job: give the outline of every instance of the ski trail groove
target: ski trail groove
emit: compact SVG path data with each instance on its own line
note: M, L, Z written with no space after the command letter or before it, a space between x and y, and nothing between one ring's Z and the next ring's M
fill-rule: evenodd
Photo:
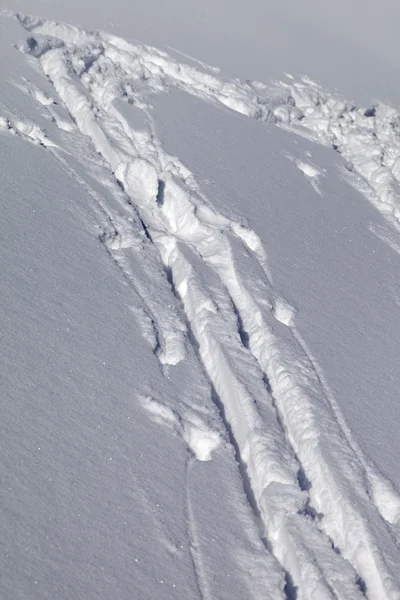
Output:
M220 416L225 428L229 442L233 448L241 479L244 493L251 508L254 514L256 521L259 525L260 533L260 538L268 552L272 551L271 545L267 539L262 517L252 485L251 476L249 476L246 462L241 455L241 449L232 430L232 426L226 414L225 404L221 399L214 385L213 379L209 376L209 372L202 358L199 342L193 332L190 321L188 319L187 324L188 337L205 375L210 385L211 395L212 401L217 408ZM296 600L297 596L294 590L289 594L286 592L287 582L291 580L290 574L284 570L284 580L285 584L283 590L285 596L285 600ZM176 289L171 272L168 277L170 282L172 291L182 305L183 301L179 293ZM190 522L194 527L194 521L190 518Z
M187 528L190 554L196 581L196 583L200 600L212 600L212 596L208 588L207 581L201 561L201 555L199 554L197 538L196 524L192 509L189 487L190 471L193 458L189 455L186 462L185 474L186 480L185 484L186 496L186 512Z
M271 592L271 598L291 598L320 600L341 599L399 600L400 594L395 570L400 553L387 521L397 523L400 517L400 499L390 485L362 456L304 344L292 326L290 343L278 337L236 269L229 234L243 242L264 270L267 286L273 290L265 253L255 232L215 211L201 193L193 175L179 160L166 154L157 137L147 98L172 86L259 120L270 120L340 151L366 183L374 203L381 210L388 208L392 222L400 224L400 214L397 204L397 133L393 124L398 115L377 106L371 114L339 101L311 81L279 85L273 90L258 82L225 81L213 71L203 72L170 58L166 53L101 32L87 32L65 24L18 16L19 23L31 34L22 50L37 58L43 70L82 135L89 138L124 191L127 204L138 217L148 238L147 251L157 250L182 305L187 324L158 305L151 312L160 315L164 334L160 362L173 365L184 359L188 332L215 394L214 398L237 456L247 497L259 518L275 560L270 565L280 582ZM129 233L132 223L122 214L111 236L103 238L115 261L130 274L129 255L134 247ZM116 101L132 103L145 116L143 129L132 129ZM221 282L218 289L210 288L195 267L197 260ZM149 293L138 294L147 303ZM204 585L197 579L201 594Z

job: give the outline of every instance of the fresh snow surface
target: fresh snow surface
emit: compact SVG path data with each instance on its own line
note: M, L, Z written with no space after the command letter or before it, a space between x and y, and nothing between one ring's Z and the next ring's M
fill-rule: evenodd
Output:
M271 82L272 67L261 81L243 76L244 60L235 78L233 58L224 72L223 51L213 67L205 47L197 59L183 42L174 45L165 33L158 47L138 42L125 26L89 11L42 4L48 18L28 15L30 2L17 2L1 12L0 114L2 312L1 317L3 370L0 473L2 481L0 596L6 598L136 598L140 599L400 600L400 514L398 341L400 332L400 112L387 102L359 103L328 86L325 78L336 73L328 64L321 84L308 77L281 73ZM370 64L384 62L383 79L399 65L388 60L395 41L378 39ZM311 21L323 22L319 6L310 0ZM349 87L355 97L372 98L367 87ZM235 28L238 4L233 2L231 24ZM305 33L308 21L303 15L297 27ZM347 49L351 36L345 27L342 42ZM286 34L294 28L293 18L288 15ZM389 85L383 95L397 99Z

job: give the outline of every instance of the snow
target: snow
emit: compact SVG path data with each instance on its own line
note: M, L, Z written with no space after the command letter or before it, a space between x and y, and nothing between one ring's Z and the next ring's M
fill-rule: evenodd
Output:
M275 7L268 29L280 26L270 39L249 38L252 26L260 33L265 7L253 0L245 15L239 2L231 4L230 35L218 51L223 4L196 6L191 16L180 0L156 12L153 3L138 4L130 14L122 1L95 11L74 3L42 5L44 16L31 16L27 1L12 1L1 16L2 46L8 59L1 66L3 85L0 105L2 228L4 371L2 438L3 517L2 596L24 598L184 598L343 599L396 600L400 598L399 561L400 498L397 355L399 292L399 111L389 104L398 100L392 81L394 40L376 37L369 61L355 46L363 27L343 28L341 55L348 53L361 68L359 83L337 73L328 40L322 57L309 58L314 41L328 30L323 10L308 0L309 15ZM161 28L178 16L192 24L196 11L205 15L203 24L193 24L194 38L188 45L188 27ZM279 30L291 41L273 64L263 53L278 44ZM320 25L313 39L301 44L296 61L288 56L316 20ZM383 92L385 103L373 99L365 78L374 67L374 94ZM256 63L236 54L249 44ZM299 75L299 64L307 66L308 76ZM350 95L335 91L338 84Z

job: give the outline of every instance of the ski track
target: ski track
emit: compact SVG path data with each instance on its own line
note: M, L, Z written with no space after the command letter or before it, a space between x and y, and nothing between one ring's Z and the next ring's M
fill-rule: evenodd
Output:
M136 301L132 309L142 323L143 333L158 357L165 373L184 359L190 348L197 356L238 461L245 493L260 525L260 535L271 552L271 589L266 590L266 599L341 599L400 600L397 570L399 551L392 526L400 522L400 497L387 480L367 461L350 432L317 364L295 328L295 309L275 292L263 245L254 231L214 210L193 176L180 160L167 154L157 137L149 97L174 87L258 120L271 122L340 152L370 201L400 230L399 184L400 180L400 115L393 109L379 104L369 111L352 105L304 77L301 81L279 82L273 87L261 83L224 80L216 69L200 63L201 69L181 63L159 50L100 32L87 32L71 25L16 15L29 36L21 50L37 60L54 89L54 99L25 80L15 85L33 98L66 136L80 132L80 145L75 145L78 167L74 166L67 150L50 141L42 128L12 116L0 117L0 132L16 135L49 149L89 189L91 178L98 176L109 195L93 194L101 228L100 239L131 288ZM185 441L192 455L188 458L187 478L191 459L208 460L221 440L206 416L187 406L182 416L150 397L141 401L152 418L170 427ZM263 284L273 301L263 306L235 264L233 243L243 244L263 271ZM207 579L196 551L196 528L187 498L188 533L199 596L209 598ZM318 169L290 157L319 194ZM133 129L123 107L141 112L144 125ZM284 326L285 336L275 333L277 320ZM176 298L166 305L171 289Z
M189 548L199 596L201 600L212 600L212 595L208 587L207 578L204 571L201 554L199 550L199 546L196 523L193 513L190 495L190 487L189 482L192 462L193 458L189 456L186 463L186 481L185 485L186 499L186 514Z

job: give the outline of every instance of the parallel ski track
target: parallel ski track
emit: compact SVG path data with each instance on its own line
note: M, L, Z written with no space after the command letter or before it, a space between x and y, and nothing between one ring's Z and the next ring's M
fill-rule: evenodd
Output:
M82 135L89 138L107 166L121 187L119 214L98 202L110 225L100 238L143 302L149 295L139 288L129 258L139 242L149 247L153 262L157 251L183 313L155 302L148 308L148 338L163 365L173 365L184 359L188 342L192 344L213 391L213 397L235 450L247 498L261 524L261 534L275 558L280 585L266 592L268 598L312 599L354 599L366 596L371 600L400 600L396 567L400 554L390 523L400 521L400 498L389 483L370 465L357 446L316 363L294 327L290 348L271 329L272 314L267 317L237 271L230 241L230 235L244 243L265 274L265 286L275 293L263 247L255 232L215 211L192 175L180 160L167 154L158 140L147 97L173 86L206 100L221 104L257 120L273 122L340 151L368 187L370 200L400 228L397 188L400 171L400 144L394 124L399 117L393 110L377 107L370 113L338 99L310 81L277 85L273 91L263 84L228 81L216 77L216 70L203 65L203 71L179 62L153 48L129 42L102 32L87 32L65 24L18 16L19 23L31 34L23 50L35 57ZM143 111L147 128L136 132L115 105L115 100L130 102ZM198 259L221 281L221 288L212 291L194 267ZM21 135L50 147L44 132L18 124ZM207 597L205 575L197 573L200 596ZM161 278L160 297L169 282ZM295 588L284 587L287 580L293 580ZM198 560L193 553L194 568L198 571ZM365 145L371 150L365 160ZM6 120L3 129L13 128Z

